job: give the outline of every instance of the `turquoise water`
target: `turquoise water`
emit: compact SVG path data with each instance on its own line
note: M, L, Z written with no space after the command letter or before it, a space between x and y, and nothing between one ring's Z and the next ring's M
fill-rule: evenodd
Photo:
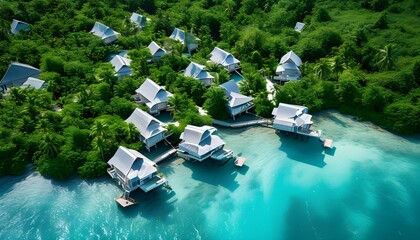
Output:
M235 73L231 73L231 80L233 80L237 83L238 83L243 80L243 77L238 74L234 72Z
M325 136L334 139L335 149L325 152L318 140L312 139L307 142L277 134L271 129L260 127L241 129L220 129L219 134L226 142L228 148L247 159L245 168L236 169L231 161L221 166L213 162L191 163L179 159L163 163L159 169L165 173L173 189L172 193L162 189L146 194L137 192L134 196L141 204L123 210L112 200L122 192L108 177L85 182L77 178L64 182L47 179L32 171L20 177L0 177L0 239L310 239L420 239L420 139L399 137L367 123L358 122L332 111L314 116L315 129L322 129Z

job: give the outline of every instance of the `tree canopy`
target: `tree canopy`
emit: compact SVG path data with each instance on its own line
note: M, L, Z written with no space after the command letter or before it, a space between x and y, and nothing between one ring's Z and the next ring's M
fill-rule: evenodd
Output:
M336 108L345 113L353 114L400 133L420 133L419 103L420 63L418 0L389 1L369 0L348 0L345 4L340 0L299 0L285 1L221 0L217 1L197 0L174 1L160 0L103 0L63 1L43 0L35 1L9 0L0 2L0 76L4 75L12 62L20 62L41 69L43 73L38 77L48 83L45 91L31 88L11 88L0 95L0 135L3 143L0 147L0 175L19 174L27 163L34 163L42 174L62 179L77 173L83 177L96 177L106 172L106 162L120 145L140 149L142 143L132 136L139 134L123 121L138 106L132 96L143 81L148 77L174 94L169 103L173 117L179 124L169 126L174 142L187 124L203 125L211 123L211 118L198 110L202 106L212 118L223 119L227 116L223 91L217 86L231 79L229 73L220 66L207 62L213 48L217 46L231 53L241 61L243 79L239 84L242 93L253 97L255 106L251 111L263 117L270 117L272 106L281 102L304 105L312 112L328 108ZM302 60L300 81L274 86L273 100L269 99L265 81L272 78L281 57L292 49ZM206 65L208 72L215 77L214 86L207 88L196 79L184 76L182 72L191 61ZM116 78L116 69L109 62L113 56L124 53L124 49L131 60L132 77ZM97 20L121 34L115 44L106 44L98 37L89 32ZM183 44L168 37L175 27L190 32L200 40L189 37L187 41L198 44L198 49L188 53ZM133 11L150 19L141 31L128 21ZM12 34L10 27L13 18L30 24L30 31ZM166 50L166 54L158 60L152 57L147 47L152 40ZM305 23L305 28L300 33L293 30L297 21Z

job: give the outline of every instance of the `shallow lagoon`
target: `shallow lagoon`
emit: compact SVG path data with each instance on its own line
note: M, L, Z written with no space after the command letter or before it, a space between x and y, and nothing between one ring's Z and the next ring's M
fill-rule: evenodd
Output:
M275 134L273 129L261 127L238 129L220 129L219 134L226 142L228 148L247 159L245 168L236 169L231 161L222 166L212 162L192 163L177 159L161 163L161 171L165 174L173 189L172 193L162 189L146 194L138 192L133 195L141 204L123 210L112 200L121 193L117 185L107 177L90 181L84 181L77 178L64 182L47 179L32 171L20 177L0 177L0 239L79 239L84 238L95 239L114 238L127 239L353 239L420 239L420 137L405 138L394 135L368 123L355 121L351 118L334 112L326 112L315 116L313 129L323 129L324 136L334 139L335 149L325 151L318 140L303 141L299 138Z

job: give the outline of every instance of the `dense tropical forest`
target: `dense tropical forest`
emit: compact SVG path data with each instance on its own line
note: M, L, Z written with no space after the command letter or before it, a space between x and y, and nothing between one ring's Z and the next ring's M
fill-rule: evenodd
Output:
M181 124L168 126L174 142L187 124L203 125L211 123L211 117L221 119L228 117L225 107L226 97L218 85L230 79L228 72L215 64L207 63L211 51L216 45L230 52L241 61L243 80L240 84L241 93L254 97L254 112L261 117L271 117L272 108L280 102L304 105L313 113L323 109L335 108L402 134L412 134L420 132L420 21L420 1L413 0L182 0L2 0L0 6L0 77L12 62L26 63L42 70L40 78L48 83L46 90L12 88L0 96L0 134L2 141L0 148L0 175L21 173L27 163L34 163L38 171L47 176L64 179L76 173L85 178L98 177L106 172L106 162L120 145L136 149L141 148L136 127L124 121L138 105L132 100L134 92L146 78L150 78L174 94L170 101L173 118ZM302 60L302 80L275 86L274 101L268 101L265 78L272 78L281 57L292 49ZM200 39L198 48L190 58L183 56L183 45L168 38L175 26L191 33ZM194 78L185 77L180 71L186 68L190 61L205 64L215 79L215 84L208 88ZM133 74L122 79L117 78L108 57L127 48ZM97 20L121 33L117 43L107 45L89 32ZM160 61L148 62L151 56L147 46L153 40L166 49L167 53ZM14 18L30 24L30 31L11 35L10 24ZM130 20L131 12L136 12L150 19L140 32ZM296 21L306 23L302 33L293 30ZM210 116L201 116L195 105L204 107Z

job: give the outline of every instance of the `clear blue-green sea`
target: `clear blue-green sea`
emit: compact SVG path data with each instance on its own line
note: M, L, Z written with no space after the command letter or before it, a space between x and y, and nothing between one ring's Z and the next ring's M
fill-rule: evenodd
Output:
M168 179L173 191L161 189L148 193L136 192L133 196L140 204L123 209L113 199L121 194L119 187L108 177L87 181L75 178L63 182L44 178L39 173L29 170L20 177L0 177L0 239L236 239L302 239L317 240L376 239L380 240L395 239L420 239L420 137L400 137L368 123L361 122L335 112L325 112L314 116L314 129L323 129L323 136L334 139L334 150L324 150L319 139L303 141L299 138L277 134L271 128L253 127L241 129L230 129L220 128L218 134L235 153L246 158L246 166L238 170L231 162L221 165L211 161L200 163L186 162L180 159L173 159L160 164L160 169Z

